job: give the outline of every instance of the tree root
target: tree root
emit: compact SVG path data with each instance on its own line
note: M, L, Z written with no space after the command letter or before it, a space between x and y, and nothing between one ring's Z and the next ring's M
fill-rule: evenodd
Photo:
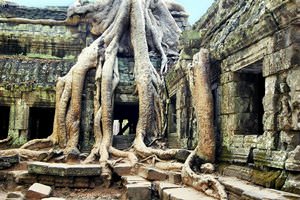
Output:
M52 147L53 145L53 141L52 143L51 137L49 137L45 139L36 139L29 141L22 146L21 145L20 149L37 150L48 148Z
M0 140L0 148L2 148L6 147L11 143L12 139L12 137L7 137L6 139Z
M99 162L102 169L102 176L106 181L108 187L112 178L112 168L118 162L127 160L134 168L140 159L157 168L167 170L182 170L183 182L200 190L210 196L222 199L227 199L226 192L215 176L206 174L197 174L190 168L194 157L199 157L210 162L214 162L215 152L215 144L213 126L212 98L210 92L208 73L209 62L208 51L202 50L193 59L194 74L190 78L192 97L199 129L199 143L197 147L184 164L173 161L179 150L175 149L164 150L155 148L155 142L151 142L151 147L146 145L144 141L156 141L156 138L164 138L167 125L167 93L162 75L167 71L168 55L178 55L177 48L180 31L168 8L174 6L180 9L177 4L173 4L169 0L166 4L165 0L108 0L104 1L98 1L94 4L80 5L71 7L68 12L68 19L63 22L75 24L84 21L92 24L91 32L99 37L91 45L83 49L76 62L67 75L58 80L56 88L56 109L52 135L45 139L39 139L28 142L19 149L6 150L0 151L1 155L18 154L24 159L49 160L54 154L54 147L58 147L63 150L66 157L73 152L78 153L79 134L81 115L81 103L85 76L90 69L96 68L96 74L95 78L96 90L94 96L94 131L95 143L89 155L83 163ZM121 151L112 147L113 127L114 93L119 82L118 59L118 52L127 56L134 56L134 73L139 100L139 115L134 143L129 151ZM150 60L149 51L161 57L160 75L156 70ZM22 20L16 19L16 23L27 22ZM50 21L39 21L45 23L58 23ZM117 160L109 160L113 155ZM35 20L27 23L37 23ZM48 151L44 149L53 148Z
M227 194L223 185L218 181L216 176L212 174L196 174L191 168L192 163L196 156L196 151L193 151L189 156L186 161L182 169L182 179L184 184L191 186L200 191L204 192L206 195L211 196L218 199L227 200Z
M3 156L19 155L22 160L31 160L44 161L48 161L48 158L51 153L51 151L43 151L37 150L39 151L24 149L11 149L7 150L0 150L0 155Z

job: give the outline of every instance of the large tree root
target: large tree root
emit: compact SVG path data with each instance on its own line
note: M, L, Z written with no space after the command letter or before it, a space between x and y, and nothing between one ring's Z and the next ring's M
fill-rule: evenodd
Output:
M209 54L208 50L204 49L200 49L199 53L195 54L193 58L193 62L191 67L189 76L190 80L190 89L192 94L192 98L193 106L195 110L198 128L198 144L196 148L190 155L187 159L182 170L182 179L184 183L193 187L198 190L202 191L208 195L221 199L227 199L227 195L224 188L217 179L214 175L202 174L197 174L190 168L193 164L194 159L198 157L204 162L209 162L213 163L215 160L215 144L216 144L213 125L213 100L210 87L209 72L210 65L209 58Z
M216 176L212 174L197 174L189 167L193 165L193 160L197 157L196 155L196 151L198 150L194 150L187 159L183 167L182 172L182 180L184 184L191 186L198 190L203 192L209 196L210 196L214 197L218 199L227 200L227 194L224 187L218 180Z
M7 137L6 139L0 140L0 149L4 148L10 145L11 141L12 141L12 137Z
M3 155L17 153L24 159L32 159L47 160L51 157L55 148L63 149L65 157L74 153L80 153L78 148L81 113L82 94L86 74L91 68L96 68L96 74L95 78L96 90L94 96L94 131L95 143L89 155L83 163L99 162L102 169L102 175L109 185L112 175L112 167L116 162L127 161L134 167L141 160L155 167L166 170L182 170L184 182L202 191L211 196L226 199L225 190L213 175L199 175L192 171L190 166L193 160L197 156L206 161L214 162L215 141L213 133L212 116L212 99L209 86L207 69L209 64L207 52L203 50L195 57L193 65L195 69L191 81L191 89L199 130L199 144L184 165L173 161L179 150L175 149L164 150L156 147L157 138L164 138L166 127L167 94L162 76L167 70L168 55L177 55L177 46L180 30L167 7L177 6L169 1L168 5L165 0L107 0L105 1L98 1L94 4L76 5L69 8L67 23L88 22L92 24L91 32L99 37L92 44L81 52L76 63L71 69L68 74L58 80L56 87L56 109L52 135L46 139L41 139L30 141L19 149L0 151ZM129 56L134 56L134 73L139 100L139 115L134 143L129 151L121 151L112 147L113 127L114 93L119 82L118 61L118 54ZM149 51L161 57L160 75L156 70L150 60ZM111 160L113 156L117 160Z

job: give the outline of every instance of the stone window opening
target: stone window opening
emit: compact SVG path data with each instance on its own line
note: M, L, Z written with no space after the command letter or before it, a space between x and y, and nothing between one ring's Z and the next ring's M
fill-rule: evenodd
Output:
M9 106L0 106L0 140L4 139L8 137L9 124L10 108Z
M263 126L263 116L264 112L263 103L263 98L265 94L265 80L262 73L262 62L257 62L247 67L243 68L237 72L238 77L237 88L236 87L237 96L235 99L235 103L237 118L238 130L237 132L243 135L262 135L264 131Z
M28 136L28 140L46 138L52 134L53 129L53 125L55 110L55 108L34 107L33 108L32 106L29 110L29 121Z

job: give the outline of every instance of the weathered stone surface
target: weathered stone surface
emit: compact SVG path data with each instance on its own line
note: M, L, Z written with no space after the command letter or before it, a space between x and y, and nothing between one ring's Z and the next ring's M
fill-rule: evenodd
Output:
M298 59L298 67L293 68L291 71L289 71L287 79L287 83L290 89L290 94L289 92L290 99L289 103L291 106L291 118L292 124L291 122L292 128L293 130L298 131L298 135L299 134L300 128L300 97L299 99L300 93L300 79L299 81L300 71L299 66L300 60L299 62L300 59Z
M282 190L289 192L295 193L300 195L300 175L298 174L296 174L290 173L287 178L283 187L282 186Z
M28 163L28 172L32 174L52 175L57 176L100 176L101 172L101 170L100 165L93 164L89 164L83 165L84 164L71 165L65 164L51 163L35 162L32 162Z
M139 182L137 183L129 184L125 186L127 191L126 196L127 198L125 199L132 200L151 199L151 192L150 187L151 189L151 183L149 182Z
M41 200L67 200L65 198L51 197L49 198L44 198Z
M124 176L123 178L122 176L123 184L127 191L126 190L126 194L124 194L123 198L130 200L138 200L145 199L143 200L150 199L151 199L151 182L147 181L144 179L138 176Z
M226 176L229 176L236 177L243 180L250 181L251 181L252 175L253 170L252 170L248 168L234 165L230 165L223 168L222 166L222 174Z
M141 182L145 182L147 181L143 178L139 176L123 176L122 179L124 185L127 184L131 184Z
M156 180L154 181L163 181L168 179L168 172L167 172L150 167L148 167L141 166L138 171L138 175L148 180L152 181Z
M31 185L26 194L26 198L28 199L37 200L47 197L49 197L52 191L51 187L41 184L37 183L33 183L35 184Z
M117 165L113 166L113 171L120 176L130 175L132 173L133 169L131 165L129 164L123 163L119 163L121 164L115 164Z
M166 189L179 188L183 187L182 186L171 183L165 182L154 182L154 188L158 193L161 198L163 198L163 191Z
M174 172L170 171L168 174L168 182L169 182L173 184L178 184L182 183L182 177L180 172Z
M295 171L299 172L300 170L300 145L298 145L293 151L289 152L288 157L287 161L286 159L285 167L286 169L291 171Z
M67 17L66 16L67 7L54 7L42 8L30 7L26 7L14 4L9 4L9 3L5 6L1 6L0 11L1 9L1 13L0 16L3 17L16 17L34 19L46 19L44 18L58 20L63 20Z
M28 171L22 171L20 172L15 175L15 179L16 183L21 184L32 184L36 182L37 182L37 176L33 174L28 173Z
M71 185L71 187L78 188L89 188L91 185L92 187L94 186L90 184L90 179L87 177L75 177L74 180L73 185Z
M221 157L222 161L226 161L240 163L247 163L251 148L241 148L227 147L223 147L223 149Z
M296 132L292 131L281 131L280 134L280 140L281 150L290 151L294 151L292 150L296 149L297 145L300 144L300 134Z
M55 177L54 182L54 186L57 187L72 187L72 186L74 182L74 177Z
M286 158L287 160L287 152L283 151L267 151L256 149L254 149L253 154L254 162L256 166L267 166L275 168L284 169Z
M248 200L269 199L287 199L285 200L291 199L295 199L300 198L300 196L295 194L280 191L271 189L266 189L262 187L256 186L248 182L239 180L240 179L229 177L220 177L219 180L225 187L229 194L233 194L240 197L239 198L239 199L244 200Z
M4 169L9 168L16 164L20 162L19 157L19 156L17 153L16 155L6 156L0 156L0 169Z
M191 188L184 188L180 187L182 188L165 188L162 192L162 199L165 200L189 200L194 199L213 200L214 198L206 196L206 195L202 193Z

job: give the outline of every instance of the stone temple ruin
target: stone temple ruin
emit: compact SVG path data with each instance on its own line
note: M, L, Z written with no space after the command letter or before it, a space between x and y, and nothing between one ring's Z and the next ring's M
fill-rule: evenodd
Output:
M92 3L78 1L70 7L31 8L9 3L0 3L0 199L45 199L50 196L62 199L161 199L165 200L182 199L300 199L300 36L299 13L300 5L297 0L235 0L217 0L193 26L188 25L188 16L183 7L170 0L109 0ZM86 67L84 73L76 68Z

